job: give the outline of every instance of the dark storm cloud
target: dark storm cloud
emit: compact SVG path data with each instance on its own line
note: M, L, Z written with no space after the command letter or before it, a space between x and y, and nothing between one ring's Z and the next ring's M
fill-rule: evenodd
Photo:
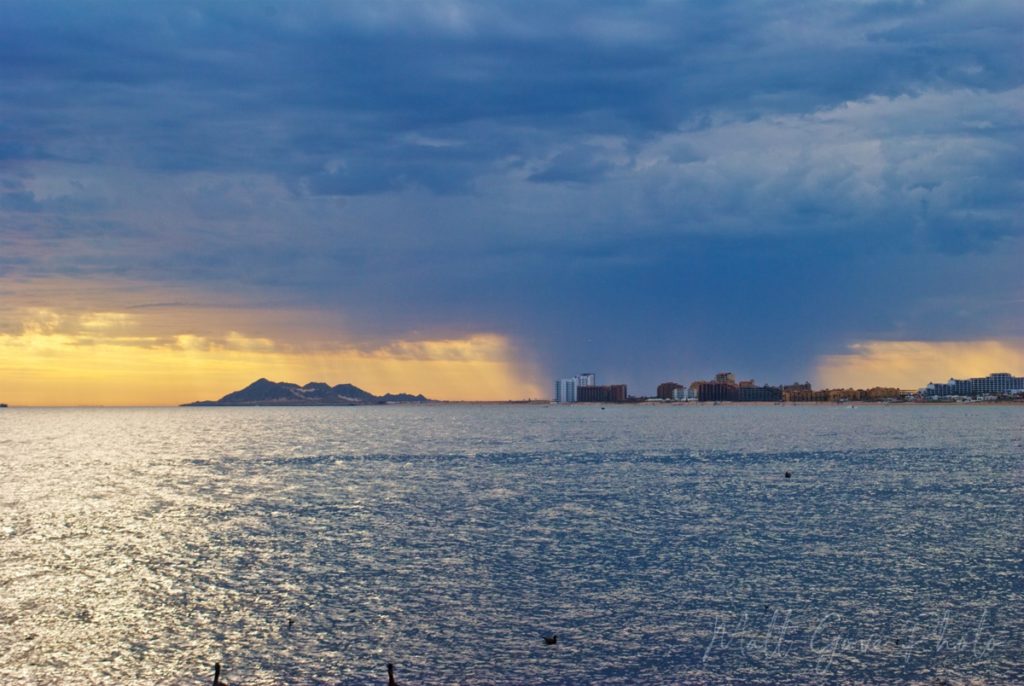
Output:
M236 3L12 2L0 3L0 239L17 245L0 258L6 274L118 274L155 281L244 289L337 313L369 331L495 330L531 343L551 372L598 365L648 385L686 360L742 365L763 377L803 373L814 355L859 338L955 336L937 304L957 297L959 337L1012 335L1020 314L1022 72L1019 59L1022 13L1016 2L802 2L379 2ZM1017 309L997 317L979 304L1008 297ZM601 336L566 334L585 324L601 328Z

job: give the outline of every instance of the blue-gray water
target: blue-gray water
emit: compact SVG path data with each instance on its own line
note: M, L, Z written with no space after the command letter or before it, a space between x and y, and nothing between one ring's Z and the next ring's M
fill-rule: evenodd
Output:
M204 683L219 660L229 683L383 684L391 660L402 684L581 684L1021 683L1024 672L1024 407L847 407L494 406L343 408L0 409L0 683ZM546 632L558 633L558 645L544 646Z

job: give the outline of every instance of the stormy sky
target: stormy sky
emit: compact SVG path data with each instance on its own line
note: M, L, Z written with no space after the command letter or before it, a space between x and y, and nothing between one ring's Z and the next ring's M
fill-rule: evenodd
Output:
M4 0L0 13L0 334L24 335L26 311L84 314L173 310L160 333L224 335L208 312L245 312L229 329L296 350L308 342L383 349L395 342L497 336L535 383L586 370L645 394L664 379L690 381L726 369L770 383L819 378L824 361L892 345L997 345L1019 353L1024 335L1024 239L1022 134L1024 13L1019 2L865 1L772 2L558 1L51 2ZM347 382L347 369L326 380Z

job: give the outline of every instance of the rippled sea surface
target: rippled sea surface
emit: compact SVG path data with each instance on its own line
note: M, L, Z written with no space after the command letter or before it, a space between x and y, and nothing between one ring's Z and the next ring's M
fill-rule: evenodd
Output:
M401 684L588 684L1024 683L1024 408L885 406L607 406L444 405L312 408L0 409L0 684L209 683L218 660L228 684L385 684L390 660Z

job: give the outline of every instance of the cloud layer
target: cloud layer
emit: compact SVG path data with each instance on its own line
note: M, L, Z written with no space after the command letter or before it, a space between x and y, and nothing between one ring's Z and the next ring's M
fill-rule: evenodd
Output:
M27 305L23 283L74 283L38 305L59 309L96 293L81 309L112 313L110 282L137 283L165 292L187 287L197 311L228 299L245 308L318 313L314 329L342 334L348 341L443 340L493 334L533 353L545 375L591 369L649 392L659 380L700 378L724 367L774 383L812 375L818 358L860 340L1002 340L1023 337L1021 110L1024 88L1018 53L1024 16L1017 2L827 2L821 3L505 2L103 3L11 2L0 5L0 286L9 292L7 310ZM247 320L244 336L299 341L309 333L277 326L277 315Z

